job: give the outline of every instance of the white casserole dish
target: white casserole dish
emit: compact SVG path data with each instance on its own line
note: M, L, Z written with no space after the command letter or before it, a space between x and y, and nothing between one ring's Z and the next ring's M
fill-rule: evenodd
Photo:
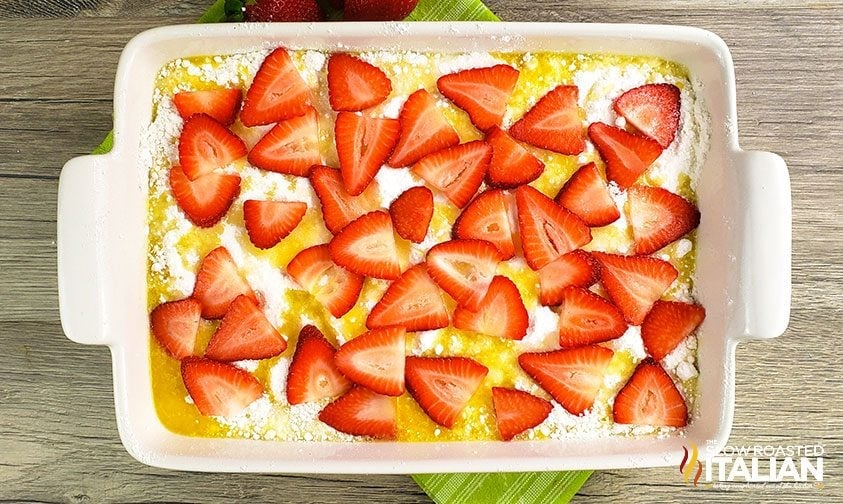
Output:
M772 153L742 151L738 146L734 72L728 48L720 38L704 30L676 26L526 23L447 23L391 24L364 23L187 25L153 29L135 37L122 52L116 79L114 105L114 147L110 154L75 158L66 164L61 174L58 207L58 279L62 325L67 336L75 342L110 346L112 352L116 411L120 436L128 452L145 464L167 468L204 471L352 473L398 473L598 469L674 465L680 461L684 447L696 442L703 457L717 453L729 438L734 408L734 348L741 340L774 338L786 330L790 305L791 205L788 171L783 159ZM471 51L594 52L658 56L684 64L704 85L702 93L711 118L711 147L697 188L702 217L698 238L697 291L708 315L699 335L699 415L688 428L686 437L515 442L371 443L303 443L185 437L163 428L154 409L150 374L146 271L147 168L140 163L138 152L142 128L151 121L154 79L161 66L174 58L245 51L270 45L329 50L358 50L380 48L449 52Z

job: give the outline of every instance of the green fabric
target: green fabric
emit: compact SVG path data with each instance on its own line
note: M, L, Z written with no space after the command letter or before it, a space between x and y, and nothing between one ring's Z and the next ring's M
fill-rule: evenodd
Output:
M564 504L569 502L589 477L593 471L571 471L567 472L479 473L436 474L414 475L413 479L436 504L483 504L497 502L528 504ZM500 21L480 0L421 0L415 9L406 20L429 21L455 20L460 21ZM213 6L200 18L200 22L218 22L225 19L225 0L216 0ZM114 136L110 133L92 153L100 154L111 151Z

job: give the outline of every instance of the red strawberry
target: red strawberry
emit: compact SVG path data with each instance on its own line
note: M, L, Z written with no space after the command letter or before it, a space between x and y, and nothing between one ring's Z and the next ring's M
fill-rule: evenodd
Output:
M503 440L507 441L519 434L542 423L548 416L553 408L550 402L519 390L496 387L492 387L493 403L497 426Z
M351 383L337 369L334 362L335 349L317 328L311 325L306 325L300 331L294 354L289 368L286 385L287 400L291 405L317 401L322 399L341 395L351 387Z
M366 189L392 151L398 138L399 130L398 120L368 117L349 112L340 112L336 118L335 127L335 135L337 152L343 181L348 192L352 195L358 195Z
M257 298L249 285L239 272L238 268L227 249L223 247L218 247L206 255L201 262L197 275L192 297L202 304L202 317L208 319L219 319L225 314L233 300L240 295L245 295L257 303Z
M627 328L621 311L614 305L604 298L586 289L574 286L563 289L561 303L559 309L559 343L564 348L582 346L611 340L623 335Z
M384 72L377 67L348 54L340 53L334 53L329 57L327 65L328 73L327 80L331 107L337 111L360 111L383 102L392 91L392 86L391 82Z
M512 226L510 222L510 210L513 202L509 195L500 190L490 189L477 196L463 211L457 219L453 226L453 237L461 239L480 239L488 241L495 245L501 255L501 260L507 260L513 257L515 253L515 247Z
M705 310L701 305L678 302L660 300L655 302L651 310L644 319L641 328L641 336L648 353L658 362L675 349L679 343L694 331L703 321L705 317Z
M292 232L301 221L307 209L307 205L303 202L248 200L244 202L243 208L245 225L251 241L257 247L263 249L271 248Z
M399 236L415 243L421 243L425 238L434 210L432 191L424 186L410 187L390 204L389 211L395 229Z
M635 185L628 190L628 206L627 210L632 229L635 252L643 255L652 253L671 243L689 232L698 226L700 221L700 213L694 205L683 198L662 188Z
M292 62L287 51L283 48L279 47L269 54L262 63L250 87L247 91L240 117L241 122L247 127L269 124L302 115L308 111L311 100L311 92Z
M397 21L402 20L410 14L418 3L418 0L345 0L344 19L351 21Z
M590 230L582 220L571 212L555 203L549 198L531 186L520 186L515 193L519 226L523 251L525 258L532 269L538 270L561 256L590 242L592 237Z
M674 139L679 125L680 115L680 91L675 85L663 83L657 84L648 84L627 91L614 101L614 110L621 115L634 127L643 134L656 141L664 148L668 147Z
M404 393L405 344L405 328L398 326L372 330L347 341L335 354L335 362L338 369L347 377L359 385L363 386L379 394L394 396L398 396Z
M315 109L308 108L303 115L287 119L280 122L261 138L248 154L248 159L251 164L262 169L297 176L307 177L312 166L321 163L318 122Z
M466 240L458 239L437 244L428 251L426 260L427 272L436 284L460 304L469 309L474 310L479 309L496 272L497 266L501 259L500 254L492 243L481 240Z
M395 398L378 394L363 387L355 387L339 398L325 407L319 414L319 420L341 432L358 436L369 436L375 438L387 440L395 439L397 434L397 410Z
M398 142L388 161L389 165L395 167L409 166L428 154L459 144L459 136L436 105L436 100L424 89L420 89L409 96L402 109L399 118L401 130Z
M172 356L178 360L194 355L194 350L196 342L201 313L201 304L193 298L189 298L180 300L162 303L152 310L150 317L150 324L152 333L157 340L168 352Z
M523 117L512 126L509 131L510 135L517 140L542 148L569 155L575 155L581 153L585 148L585 133L582 123L582 115L578 106L578 88L573 86L560 85L549 92L536 103L534 107L525 113Z
M601 263L600 271L601 281L610 297L617 307L621 309L627 322L633 325L640 325L656 300L660 298L678 276L678 272L670 263L648 256L625 256L595 252L591 255Z
M191 222L200 227L212 227L225 215L234 200L240 192L240 176L236 174L226 174L210 173L191 181L184 173L181 167L173 166L169 174L169 182L176 202Z
M609 180L614 182L623 190L634 184L640 175L644 173L661 154L662 148L657 142L646 137L629 133L622 129L601 123L592 123L588 129L588 136L594 144L606 165L606 175Z
M422 357L407 357L405 375L407 387L413 397L432 420L445 427L451 428L462 410L480 386L488 372L488 368L470 358L460 357L428 358Z
M318 4L317 0L256 0L255 3L245 3L244 16L245 21L250 22L294 22L321 21L324 19L324 15Z
M598 279L598 275L596 262L589 253L581 250L576 250L561 256L538 270L540 289L539 297L541 304L548 306L557 305L562 302L564 289L570 286L586 288L594 284Z
M494 187L507 188L514 188L537 179L544 172L544 163L536 157L528 150L515 140L506 132L497 127L492 127L487 133L485 141L492 147L492 155L488 171L486 175L486 183Z
M429 276L425 264L419 264L410 268L388 287L381 299L372 309L365 324L371 329L399 325L412 332L443 328L449 326L449 316L438 287Z
M201 414L207 416L235 417L264 394L263 386L249 373L230 364L192 357L183 360L181 364L181 373L183 381L188 393Z
M224 167L247 154L247 149L244 143L240 138L207 114L196 114L188 119L185 123L180 136L178 145L179 155L179 162L185 174L190 180L194 180L219 168Z
M579 415L592 406L603 381L605 371L614 354L611 349L595 345L587 346L541 353L525 353L520 355L518 359L520 366L546 391L561 405L572 414Z
M287 346L287 342L266 318L263 312L251 298L241 295L232 302L221 323L206 347L205 357L215 360L224 361L257 360L273 357L283 352Z
M242 97L242 91L238 89L221 88L208 90L176 93L173 98L174 103L181 117L186 120L196 114L206 114L220 123L227 126L234 122Z
M379 208L378 194L374 186L370 184L368 188L361 194L357 196L350 195L344 187L339 170L324 166L315 166L311 168L310 182L321 203L323 218L326 226L331 233L338 234L345 226L363 215Z
M412 171L426 181L430 185L444 193L453 204L461 208L467 204L477 191L483 180L487 170L492 153L491 147L483 141L473 141L463 144L448 148L425 156L412 167Z
M607 184L594 163L588 163L577 170L564 185L556 196L555 201L582 219L588 226L595 227L607 225L615 221L620 217L620 213L612 198Z
M337 264L353 272L361 275L390 280L398 278L402 270L392 224L388 214L382 210L366 214L349 224L332 239L329 245L330 254L333 261Z
M437 82L437 87L442 94L468 113L471 120L479 130L486 131L495 126L499 125L505 112L507 103L514 89L519 77L519 71L509 65L499 64L492 67L468 69L440 77Z
M335 264L331 259L328 244L323 244L307 248L298 253L287 265L287 273L300 285L316 298L335 317L339 318L346 314L356 303L363 285L363 277L347 270Z
M454 327L458 328L507 339L520 340L525 336L529 323L529 317L520 295L519 290L511 280L502 276L495 276L491 283L479 309L473 311L458 305L454 313Z
M613 407L613 415L615 423L624 424L683 427L687 424L687 407L683 398L672 380L662 368L651 358L647 358L639 364L632 376L616 396Z

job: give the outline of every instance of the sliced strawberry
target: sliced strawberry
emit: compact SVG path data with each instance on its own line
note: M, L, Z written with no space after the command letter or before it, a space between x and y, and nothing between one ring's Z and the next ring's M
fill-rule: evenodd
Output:
M365 324L371 329L399 325L411 332L443 328L449 326L449 316L438 287L430 277L424 264L419 264L410 268L388 287L381 299L372 309Z
M152 310L150 317L151 332L157 340L168 352L172 356L178 360L194 355L201 314L201 304L193 298L188 298L180 300L162 303Z
M287 265L287 273L300 285L312 295L335 317L339 318L346 314L356 303L363 286L363 277L335 264L331 259L328 245L324 244L307 248L298 253Z
M497 266L501 259L500 254L492 243L481 240L466 240L458 239L440 243L434 246L428 251L426 263L428 273L435 283L459 303L468 309L475 310L479 309L496 272Z
M500 64L491 67L468 69L440 77L437 82L437 87L442 94L468 113L471 120L479 130L486 131L495 126L499 125L505 112L507 103L514 89L519 77L519 71L508 65Z
M694 205L683 198L662 188L635 185L628 190L628 217L631 224L636 253L644 255L653 253L683 236L698 226L700 221L700 213Z
M538 178L544 172L544 163L523 146L515 140L506 132L497 127L492 127L487 134L485 140L492 148L492 155L486 177L486 183L493 187L506 188L514 188L528 183Z
M597 282L598 274L596 261L591 257L589 253L581 250L576 250L561 256L538 270L540 288L539 297L541 304L548 306L558 305L562 302L564 289L570 286L586 288Z
M240 117L241 122L248 127L269 124L302 115L308 110L311 100L311 94L307 85L298 72L285 49L279 47L267 56L259 68L251 85L247 91Z
M552 404L548 401L534 396L524 391L499 387L492 387L492 394L497 426L503 440L507 441L519 434L542 423L548 416L552 409Z
M267 319L263 312L252 299L246 296L240 295L232 302L221 323L206 347L205 357L215 360L224 361L257 360L273 357L283 352L287 346L287 342Z
M329 57L327 65L328 73L327 78L329 94L329 99L332 109L338 111L360 111L383 102L392 90L391 82L384 72L375 66L348 54L340 53L334 53Z
M173 98L174 103L181 117L185 120L196 114L206 114L220 123L227 126L231 125L234 121L242 98L242 91L238 89L221 88L208 90L176 93Z
M444 193L453 204L461 208L469 202L477 191L485 176L492 153L491 147L483 141L474 141L448 148L425 156L412 167L412 171L426 181L430 185Z
M561 303L558 310L559 318L559 343L564 348L582 346L611 340L622 336L627 328L623 315L617 307L604 298L586 289L574 286L563 289Z
M333 261L337 264L353 272L361 275L390 280L397 279L401 272L401 264L390 216L385 211L376 211L364 215L349 224L332 239L329 245L330 254Z
M675 349L682 340L695 331L705 318L705 310L701 305L679 302L659 300L655 302L651 310L644 319L641 328L641 335L645 349L658 362Z
M361 194L357 196L350 195L343 184L341 176L338 170L325 166L315 166L311 168L310 182L321 203L323 218L326 226L331 233L338 234L345 226L363 215L379 208L378 194L374 186L370 184L368 188Z
M276 201L248 200L244 202L243 208L245 225L251 241L257 247L263 249L271 248L292 232L301 221L307 209L307 205L302 202Z
M218 247L206 255L201 262L197 275L192 297L202 304L202 317L208 319L217 319L222 317L228 309L232 301L240 295L245 295L257 303L257 298L249 285L239 272L236 264L228 251L225 247Z
M614 181L623 191L634 184L640 175L644 173L661 154L662 150L661 146L655 141L643 136L630 133L622 129L601 123L592 123L588 129L588 136L594 144L606 165L606 175L609 181Z
M564 185L556 196L555 201L560 205L571 211L591 227L605 226L615 221L620 217L620 213L611 196L608 185L594 163L588 163L577 170Z
M261 138L248 154L248 161L253 165L264 170L305 177L309 175L311 166L321 164L318 122L315 109L309 108L302 115L284 120L275 125L272 129Z
M186 176L191 180L195 180L199 177L226 166L247 154L247 149L245 144L240 138L207 114L196 114L188 119L185 123L178 141L179 162Z
M181 364L181 373L183 381L189 395L201 414L207 416L234 417L241 413L252 403L263 395L264 391L263 386L249 373L230 364L194 357L190 357L183 360Z
M405 328L398 326L371 330L348 341L340 347L335 356L335 362L338 369L347 377L359 385L363 386L379 394L394 396L398 396L404 393L405 344Z
M502 276L495 276L491 283L479 309L473 311L458 305L454 313L454 327L506 339L521 340L526 334L529 323L529 316L523 303L519 290L511 280Z
M518 359L520 366L546 391L571 414L579 415L592 406L603 383L604 374L614 354L611 349L595 345L574 348L541 353L525 353L520 355Z
M445 427L451 428L460 413L482 383L488 371L486 367L472 359L463 357L425 358L427 357L406 357L406 385L412 396L432 420Z
M349 112L340 112L336 118L335 127L335 135L337 152L343 181L348 192L352 195L358 195L364 191L373 179L392 151L398 138L399 130L398 120L368 117Z
M401 129L399 140L388 161L389 165L395 167L409 166L428 154L459 144L459 136L436 105L436 100L425 89L420 89L409 96L403 107L399 117L399 121Z
M660 426L683 427L687 424L688 411L684 399L672 380L657 362L651 358L647 358L638 365L632 376L616 396L613 407L613 418L616 423L625 424Z
M531 186L521 186L515 192L518 218L522 247L525 258L532 269L538 270L561 256L590 242L592 237L589 227L576 215L555 203L549 198Z
M560 85L549 92L538 101L533 108L526 112L523 117L512 126L509 131L510 135L517 140L542 148L569 155L575 155L581 153L585 148L585 132L582 122L582 115L578 105L578 87L570 85Z
M433 194L431 190L423 186L416 186L408 189L392 202L389 207L389 213L396 231L404 239L420 244L426 236L433 214L434 209Z
M656 300L660 298L678 276L678 272L670 263L648 256L625 256L595 252L591 255L601 263L600 271L601 281L610 297L616 306L621 309L627 322L633 325L640 325Z
M210 173L193 181L188 178L179 166L173 166L169 173L169 182L177 205L182 209L189 220L199 227L212 227L225 215L240 191L240 176L236 174L226 174Z
M300 331L294 354L289 369L286 384L287 401L292 405L317 401L322 399L341 395L351 387L351 383L336 367L334 362L335 350L318 329L311 325L306 325Z
M668 147L674 139L679 126L680 114L680 91L675 85L664 83L648 84L627 91L617 98L614 103L614 110L621 115L634 127L643 134L656 141L664 148Z
M501 260L507 260L515 256L515 246L512 226L510 222L510 209L513 205L512 196L498 189L490 189L478 195L463 211L453 225L453 237L461 239L478 239L488 241L495 245L501 255Z
M363 387L355 387L339 398L325 407L319 414L320 421L341 432L352 435L361 436L368 436L379 439L390 440L395 439L397 435L397 407L395 398L378 394Z

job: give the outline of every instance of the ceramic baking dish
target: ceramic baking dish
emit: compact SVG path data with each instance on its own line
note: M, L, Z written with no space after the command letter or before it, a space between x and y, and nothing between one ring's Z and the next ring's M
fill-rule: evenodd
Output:
M677 465L686 445L697 443L703 456L714 454L727 442L733 418L736 344L747 339L765 339L780 335L787 327L790 300L791 206L788 171L783 159L772 153L742 151L738 145L734 73L730 53L721 38L700 29L672 26L526 23L411 23L407 24L329 23L322 24L190 25L152 29L134 38L123 51L116 77L114 104L114 149L106 155L78 157L67 163L61 174L58 205L58 279L62 326L70 340L112 348L116 413L120 436L128 452L144 463L167 468L206 471L352 473L396 473L588 469ZM518 51L597 52L658 56L684 64L704 85L702 93L712 121L711 147L698 186L699 205L703 218L699 228L697 289L708 315L699 335L699 415L688 428L686 437L619 439L578 441L397 443L307 443L198 438L173 434L161 425L154 409L150 373L146 273L147 168L139 162L140 132L151 120L154 79L161 66L175 58L211 54L223 54L279 45L295 48L358 50L380 48L448 52L475 51Z

